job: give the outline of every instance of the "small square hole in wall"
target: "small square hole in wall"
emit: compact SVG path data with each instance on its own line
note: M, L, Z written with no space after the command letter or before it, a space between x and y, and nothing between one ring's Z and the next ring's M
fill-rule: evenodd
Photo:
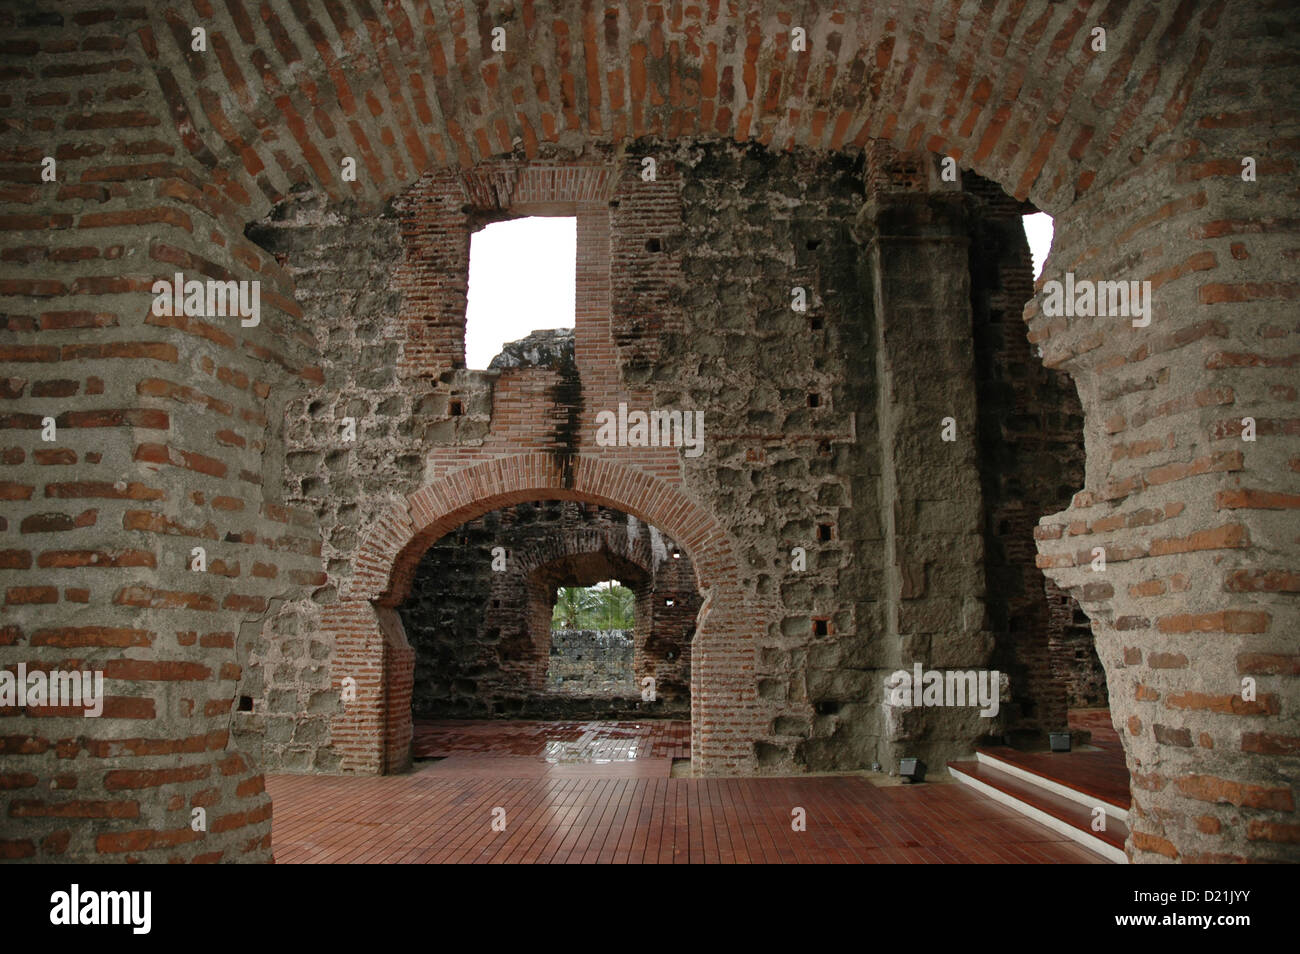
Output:
M814 636L826 636L830 634L830 622L829 618L819 618L812 619Z
M816 408L821 406L821 398L820 394L813 392L808 394L807 400L809 408Z
M454 400L450 402L450 416L457 417L463 415L463 404L459 401Z
M675 600L670 598L669 599L665 599L664 604L667 607L671 607L675 605Z
M833 528L831 524L827 523L818 524L817 533L817 538L820 543L833 540Z
M823 329L823 320L821 316L810 316L809 320L810 328L815 331Z
M822 440L818 446L818 452L820 456L827 457L832 455L833 451L831 442L827 440Z
M646 247L647 252L656 253L660 252L662 248L660 238L651 238L646 241Z
M237 710L243 712L253 712L253 700L251 696L241 695L238 700Z

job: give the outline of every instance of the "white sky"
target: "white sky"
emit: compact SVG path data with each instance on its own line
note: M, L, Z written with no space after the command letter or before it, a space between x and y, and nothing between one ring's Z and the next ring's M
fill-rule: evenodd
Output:
M485 370L505 343L521 339L536 330L574 327L575 299L576 219L571 217L530 217L491 224L471 235L470 265L466 325L466 366L470 369Z
M1050 251L1054 232L1054 226L1052 218L1044 212L1021 217L1032 256L1034 276L1035 280L1040 276L1047 256Z

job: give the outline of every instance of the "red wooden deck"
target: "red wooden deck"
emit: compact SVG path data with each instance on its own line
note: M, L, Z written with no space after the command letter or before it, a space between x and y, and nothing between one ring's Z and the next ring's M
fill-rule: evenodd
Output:
M956 783L880 787L860 776L704 779L668 777L670 762L685 740L685 723L485 723L417 725L417 757L446 755L439 761L419 763L410 774L383 777L269 776L266 782L274 803L273 844L277 862L680 863L1096 863L1101 859L1059 835ZM792 809L806 809L807 831L791 831ZM505 831L493 830L494 807L505 809Z

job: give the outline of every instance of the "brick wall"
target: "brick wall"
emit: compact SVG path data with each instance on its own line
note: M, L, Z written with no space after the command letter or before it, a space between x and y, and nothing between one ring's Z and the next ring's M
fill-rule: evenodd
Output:
M982 492L986 503L985 535L989 623L994 636L994 664L1009 676L1007 735L1014 741L1041 741L1044 732L1065 730L1069 700L1067 672L1075 671L1053 651L1051 637L1057 634L1041 571L1037 569L1033 530L1042 514L1065 507L1083 481L1082 410L1073 384L1062 371L1047 369L1035 358L1019 317L1024 304L1033 294L1033 270L1021 216L1035 209L1010 197L998 186L970 172L962 177L963 190L980 201L970 247ZM1086 656L1076 664L1089 669Z
M1049 581L1047 587L1050 615L1048 629L1048 636L1053 675L1063 683L1068 708L1094 708L1108 706L1109 700L1105 671L1096 651L1090 621L1073 597L1061 590Z

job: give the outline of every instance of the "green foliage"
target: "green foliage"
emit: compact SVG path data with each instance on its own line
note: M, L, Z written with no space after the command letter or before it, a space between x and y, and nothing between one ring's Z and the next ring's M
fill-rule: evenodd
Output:
M597 600L594 588L572 587L560 587L557 591L555 604L552 617L552 629L576 629L585 628L584 623L596 606Z
M631 590L616 583L587 587L559 587L552 616L552 629L572 629L621 630L632 629L634 624L635 596Z

